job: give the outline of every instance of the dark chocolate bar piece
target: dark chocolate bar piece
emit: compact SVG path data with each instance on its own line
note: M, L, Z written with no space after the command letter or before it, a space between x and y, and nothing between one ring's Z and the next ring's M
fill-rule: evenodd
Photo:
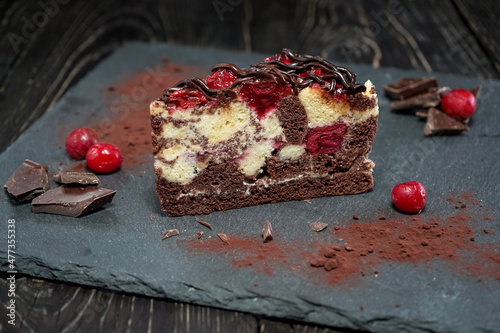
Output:
M36 198L32 202L33 213L45 213L70 216L73 217L79 217L97 209L112 201L116 191L94 186L78 187L61 186L59 187L48 191Z
M430 108L428 113L427 120L426 124L424 128L424 132L425 136L442 135L458 135L465 131L469 129L466 125L459 121L449 116L444 112L436 108Z
M52 176L55 181L62 184L69 184L90 185L99 185L99 179L95 174L87 172L61 172Z
M435 77L430 77L428 78L404 78L397 82L389 84L384 87L384 91L387 96L394 99L403 100L416 95L427 92L431 88L439 86Z
M398 100L390 102L390 106L392 110L403 110L415 108L422 108L435 107L439 105L441 101L441 99L437 91L430 92L414 96L404 100Z
M41 165L30 160L26 159L23 163L12 175L4 186L7 191L21 202L29 201L47 191L49 187L47 171L48 169L47 165Z

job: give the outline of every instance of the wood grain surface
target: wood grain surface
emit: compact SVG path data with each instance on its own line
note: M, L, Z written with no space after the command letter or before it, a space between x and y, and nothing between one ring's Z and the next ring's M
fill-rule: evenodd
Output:
M105 57L127 41L165 41L171 43L260 52L272 54L284 47L300 52L318 54L333 60L370 64L377 68L387 66L400 68L453 73L488 78L500 78L500 26L497 22L500 12L500 2L496 0L421 0L417 1L381 0L288 0L270 1L228 0L201 1L192 0L102 1L41 0L37 1L0 1L0 8L0 149L0 153L44 113L49 111L65 92ZM308 325L170 301L117 293L27 277L21 277L16 281L18 325L14 332L299 332L340 332L333 329ZM2 272L0 282L0 304L7 303L7 276ZM0 331L10 330L2 317Z

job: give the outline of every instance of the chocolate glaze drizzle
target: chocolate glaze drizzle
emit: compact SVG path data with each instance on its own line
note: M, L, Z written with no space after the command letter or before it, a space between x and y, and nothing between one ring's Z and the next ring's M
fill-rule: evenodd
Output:
M170 96L173 92L181 90L196 90L200 92L209 100L217 100L226 101L235 98L236 94L232 89L241 84L247 81L258 80L271 80L276 82L283 86L287 84L291 86L294 94L298 94L299 89L307 88L316 82L325 89L331 92L336 90L338 84L344 87L348 95L353 95L357 93L366 91L366 87L356 82L356 74L343 67L333 65L323 58L316 56L295 54L290 49L284 49L280 52L264 61L256 63L247 68L242 69L232 64L226 63L217 65L212 68L212 72L224 69L231 71L237 78L228 88L214 89L208 87L205 80L197 77L181 81L173 87L166 89L163 93L163 98L158 99L166 103L170 103ZM279 60L280 58L285 56L292 62L287 64ZM315 74L313 69L321 69L322 74Z

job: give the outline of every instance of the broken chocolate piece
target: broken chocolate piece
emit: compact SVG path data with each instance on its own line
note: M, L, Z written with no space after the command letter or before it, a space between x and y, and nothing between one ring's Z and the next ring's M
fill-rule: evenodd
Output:
M26 159L23 163L12 175L4 186L7 191L21 202L29 201L47 191L49 187L47 171L48 169L47 165L41 165L30 160Z
M423 109L418 111L415 113L415 115L425 119L428 117L428 111L427 109Z
M387 96L394 99L403 100L421 93L427 92L430 88L439 86L435 77L430 77L428 78L404 78L397 82L389 84L384 87L384 91Z
M213 229L212 225L205 221L200 218L196 217L196 221L201 224L207 227L212 230Z
M32 201L33 213L45 213L70 216L73 217L79 217L97 209L112 201L116 191L93 186L83 187L75 187L62 186L48 191L39 196Z
M169 229L171 230L167 230L164 234L161 239L162 240L169 238L173 236L179 235L179 230L177 229Z
M202 231L201 231L196 234L196 235L199 240L203 235L205 233Z
M230 245L229 238L226 234L222 233L218 233L217 235L221 240L223 242L229 245Z
M265 243L267 243L273 240L272 231L272 227L270 222L269 221L267 219L262 230L262 235L264 244Z
M94 174L89 172L61 172L52 176L52 178L57 182L63 184L69 184L90 185L98 185L99 181L98 177Z
M476 100L477 100L480 94L481 88L482 90L482 85L480 85L471 89L468 90L475 96Z
M310 224L311 229L317 232L319 232L325 229L328 225L329 224L318 222L314 222Z
M439 105L441 101L441 98L436 90L432 92L429 92L411 97L407 99L403 100L398 100L390 102L390 106L392 110L405 110L415 108L422 108L435 107Z
M424 128L424 132L425 136L440 135L457 135L469 129L466 125L459 121L449 116L442 111L436 108L430 108L429 111L426 124Z

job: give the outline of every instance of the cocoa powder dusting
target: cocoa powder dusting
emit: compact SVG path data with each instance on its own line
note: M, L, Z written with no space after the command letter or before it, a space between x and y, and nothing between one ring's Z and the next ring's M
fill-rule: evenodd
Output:
M97 120L93 127L101 134L102 141L113 143L120 148L123 158L122 168L127 169L150 161L152 154L152 145L149 106L151 102L162 96L163 90L175 84L184 78L200 74L202 69L191 66L181 66L164 62L158 65L146 67L143 71L117 82L113 85L114 89L101 91L101 95L108 103L108 108L112 111L111 115Z
M258 236L230 235L231 242L229 247L218 239L194 240L186 240L187 249L194 253L205 253L214 254L231 261L235 268L250 267L257 273L272 274L276 267L281 267L326 281L331 284L341 284L345 286L359 278L376 276L384 270L384 264L411 263L426 268L434 260L459 274L481 279L488 278L500 280L500 246L488 240L488 236L493 233L493 228L487 229L478 226L478 221L484 221L484 216L476 217L477 209L485 210L473 196L462 196L461 201L473 206L476 210L456 210L450 207L450 214L446 216L433 216L426 214L409 216L403 215L383 220L376 213L371 220L338 222L342 226L334 229L323 237L317 237L318 241L311 242L301 239L290 241L279 239L269 243L262 243ZM375 272L368 275L364 272Z
M192 66L182 66L164 62L154 66L147 66L141 71L127 77L101 90L100 95L110 112L100 112L100 110L91 110L91 120L83 122L78 127L91 127L99 133L102 142L114 143L121 151L123 159L122 168L128 170L145 163L150 163L152 158L152 144L149 106L151 102L161 97L165 89L188 77L208 74L207 70ZM59 134L62 145L68 134L75 129L74 125L70 127L60 126ZM81 171L88 170L84 162L77 162L67 167L72 171Z
M272 275L274 270L278 267L297 268L303 269L304 262L300 258L304 257L296 243L290 243L275 239L273 242L263 243L260 235L253 236L234 234L230 236L230 244L224 243L217 238L213 238L202 240L194 239L186 240L185 244L188 251L194 253L208 253L216 255L223 258L228 258L236 268L249 267L253 269L256 273L262 273Z

